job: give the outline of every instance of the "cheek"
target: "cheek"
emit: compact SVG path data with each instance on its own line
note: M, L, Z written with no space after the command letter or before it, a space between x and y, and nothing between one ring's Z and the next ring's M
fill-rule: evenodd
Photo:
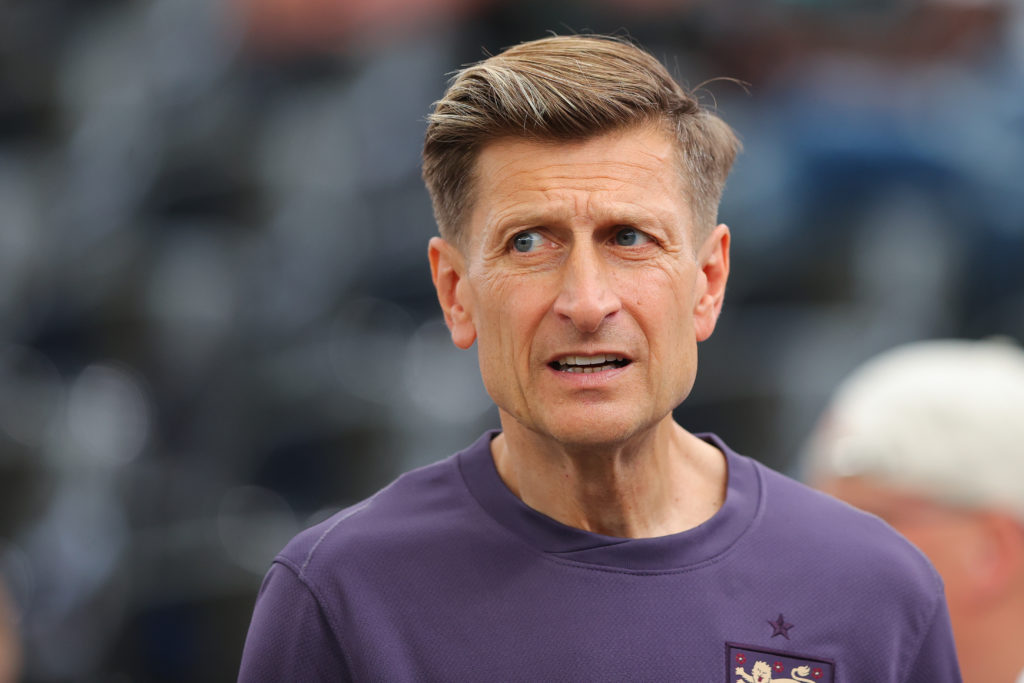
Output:
M495 329L507 314L507 310L510 304L514 299L514 292L505 280L491 276L473 278L473 289L477 294L475 316L477 323L486 333L488 339L495 333Z
M692 335L690 331L693 326L692 305L689 294L691 290L684 287L685 279L678 274L655 271L629 280L624 284L627 294L624 298L631 302L634 315L653 347L665 346L664 353L678 354L681 348L689 348Z
M478 309L478 318L482 330L481 345L488 347L488 353L498 357L499 362L506 362L527 352L532 344L534 334L543 319L547 305L544 298L545 292L550 290L528 278L518 278L513 276L493 277L481 280L477 289L480 294Z

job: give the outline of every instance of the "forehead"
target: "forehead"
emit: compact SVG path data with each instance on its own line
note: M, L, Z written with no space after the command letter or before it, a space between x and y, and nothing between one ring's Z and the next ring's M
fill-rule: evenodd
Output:
M475 199L470 215L470 228L474 233L506 220L557 220L583 214L600 221L599 213L629 212L665 218L677 217L681 210L688 209L675 141L659 127L652 125L607 133L581 141L551 142L512 138L503 138L490 143L480 151L475 168Z

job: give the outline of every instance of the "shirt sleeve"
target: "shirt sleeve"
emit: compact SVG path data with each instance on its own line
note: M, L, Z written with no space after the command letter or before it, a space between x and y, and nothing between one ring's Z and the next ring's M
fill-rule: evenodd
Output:
M906 671L903 680L909 683L920 681L929 681L937 683L963 683L959 666L947 607L944 597L940 597L928 631L924 638L913 663Z
M276 562L268 572L260 589L244 647L238 681L242 683L267 683L285 681L334 682L351 680L339 642L316 596L291 568Z

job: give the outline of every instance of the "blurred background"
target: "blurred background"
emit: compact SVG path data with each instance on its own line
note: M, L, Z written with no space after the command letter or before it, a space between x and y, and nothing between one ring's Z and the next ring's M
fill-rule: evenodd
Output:
M418 166L426 115L453 70L509 45L551 33L613 32L636 37L690 87L724 75L751 84L711 83L701 91L745 141L720 213L733 230L733 274L720 327L702 351L697 387L676 416L689 429L717 431L735 448L783 471L793 471L800 444L837 381L865 358L898 343L933 337L1002 335L1024 342L1024 3L1008 0L3 0L0 4L0 571L9 597L0 600L0 619L13 621L20 646L0 627L0 676L14 665L24 681L233 681L254 598L271 558L292 534L378 489L399 473L457 451L498 421L478 378L475 354L451 347L430 286L425 243L436 232Z

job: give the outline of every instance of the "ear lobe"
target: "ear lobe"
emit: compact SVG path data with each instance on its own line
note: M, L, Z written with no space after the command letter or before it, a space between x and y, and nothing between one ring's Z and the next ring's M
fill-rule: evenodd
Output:
M722 307L730 267L729 252L731 238L729 228L724 224L720 224L709 234L697 255L700 270L698 274L694 308L694 322L697 341L703 341L710 337L714 329Z
M455 246L437 236L429 241L428 255L433 282L446 323L451 333L453 343L459 348L468 349L476 339L476 332L471 313L471 298L465 278L465 264L463 256Z

